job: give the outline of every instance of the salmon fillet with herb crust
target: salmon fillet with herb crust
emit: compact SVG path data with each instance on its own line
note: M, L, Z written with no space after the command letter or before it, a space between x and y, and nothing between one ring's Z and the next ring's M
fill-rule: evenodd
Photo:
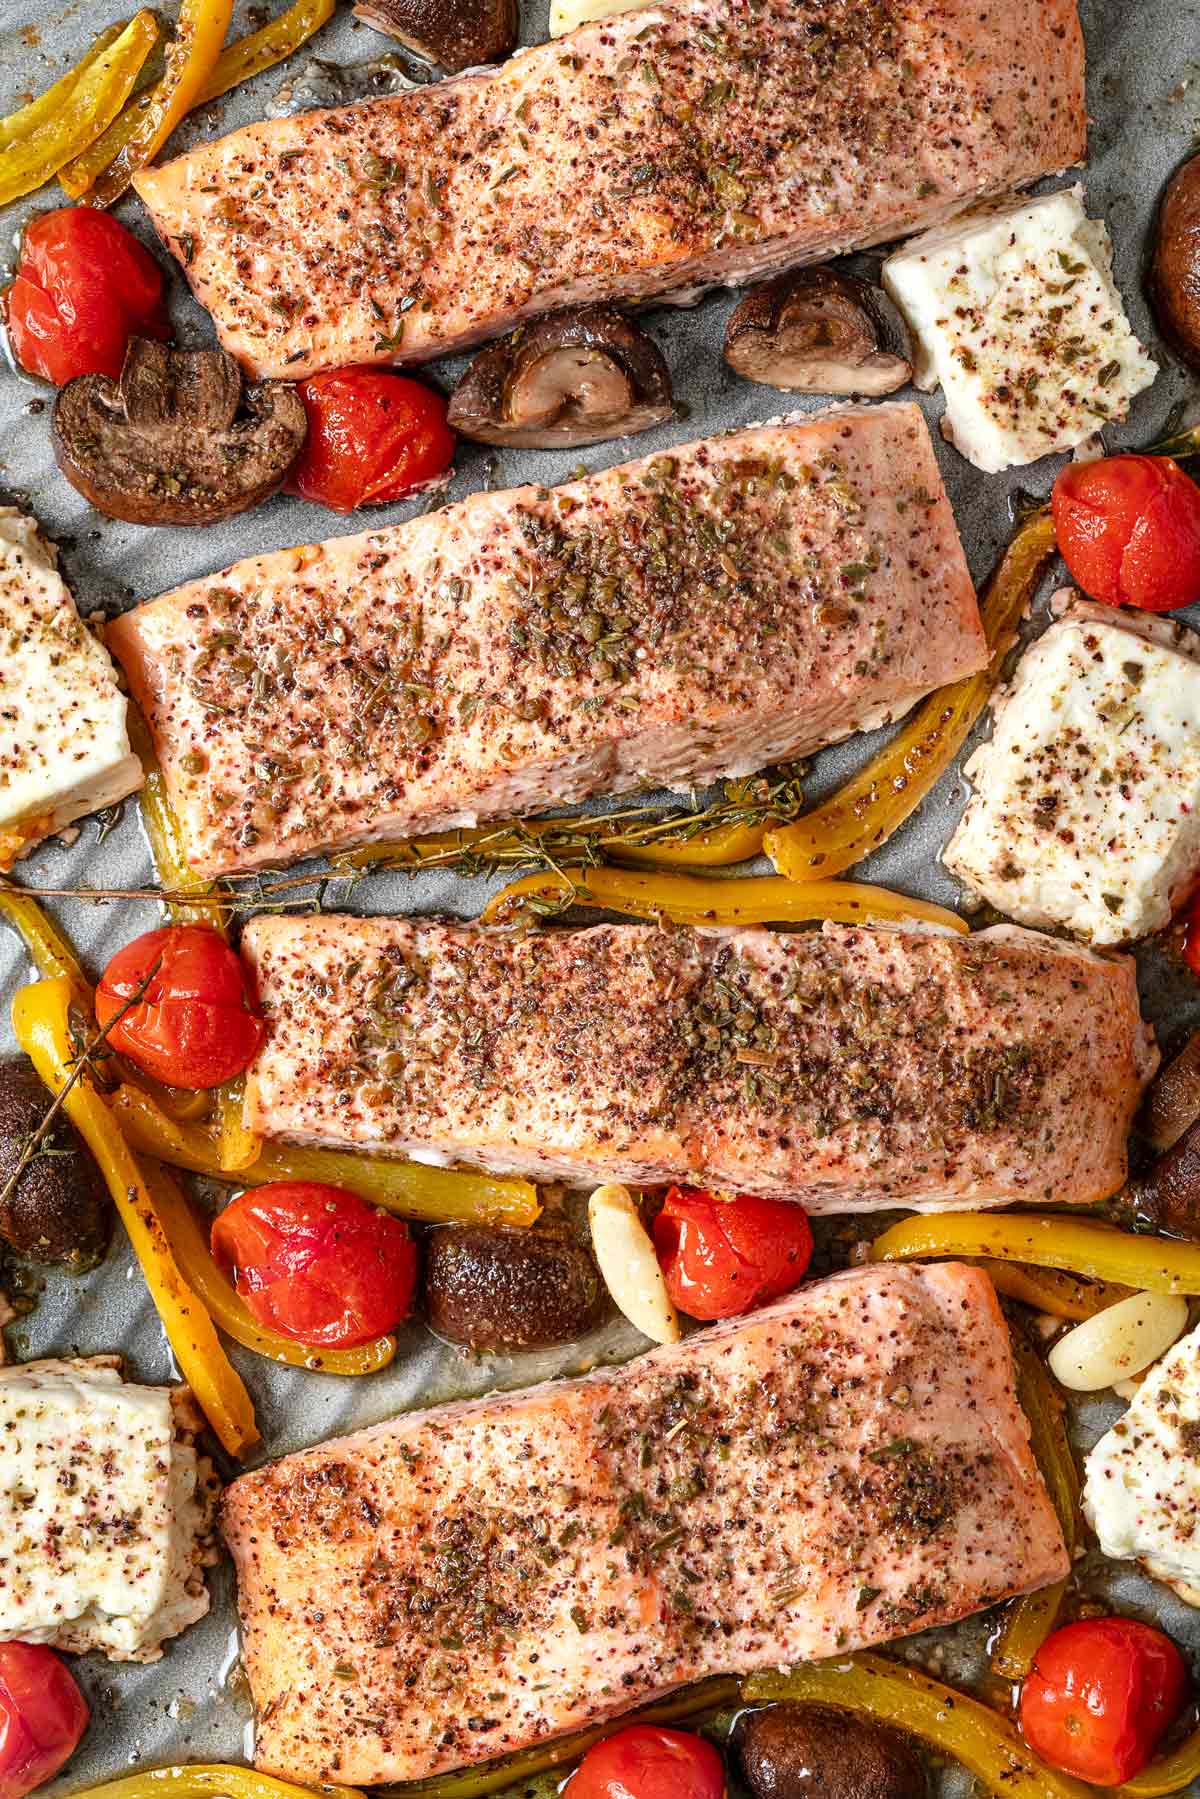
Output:
M711 284L744 282L940 223L978 197L1007 192L1084 159L1086 144L1083 44L1074 0L687 0L610 17L516 54L506 65L347 107L256 123L136 176L133 183L227 347L255 377L298 377L350 363L416 361L462 349L541 312L589 300L695 294Z
M369 841L401 839L649 786L683 787L755 771L899 716L928 691L983 667L988 655L972 585L921 411L909 404L831 410L800 422L747 430L620 466L561 487L483 493L401 526L252 558L133 610L111 625L108 638L147 717L193 869L205 876L241 871Z
M244 1660L257 1711L256 1766L295 1781L367 1784L425 1778L594 1725L700 1678L822 1658L948 1622L1065 1575L1069 1563L1015 1397L1008 1334L987 1276L963 1265L859 1269L805 1288L766 1310L717 1325L611 1372L404 1416L237 1479L224 1498L223 1531L237 1566Z
M843 926L793 934L608 925L582 931L515 932L404 920L257 916L242 937L267 1020L266 1039L246 1078L246 1123L267 1137L442 1161L571 1182L687 1180L800 1201L816 1213L901 1206L927 1210L1021 1202L1094 1203L1124 1182L1128 1128L1156 1054L1139 1014L1134 965L1008 925L967 937Z

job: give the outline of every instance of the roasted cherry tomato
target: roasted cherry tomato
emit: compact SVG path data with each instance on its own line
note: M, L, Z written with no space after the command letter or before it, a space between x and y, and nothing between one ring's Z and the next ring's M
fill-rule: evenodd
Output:
M711 1743L693 1734L650 1725L634 1725L593 1746L564 1788L565 1799L721 1799L725 1791L725 1771L721 1755Z
M354 367L322 373L298 385L308 414L308 435L303 449L288 478L286 490L342 514L366 505L398 500L445 473L452 461L455 439L446 421L447 403L435 392L416 381L388 371L365 367Z
M168 1085L191 1089L214 1088L241 1073L253 1058L263 1034L263 1024L251 1005L245 971L239 957L213 928L197 925L173 925L149 932L128 943L107 965L96 992L96 1015L104 1027L146 981L145 992L109 1031L108 1041L141 1069Z
M1123 455L1067 466L1054 483L1052 506L1058 545L1074 580L1094 600L1158 612L1186 606L1200 597L1200 489L1170 457Z
M405 1221L377 1210L351 1191L315 1182L279 1182L241 1193L216 1219L212 1231L212 1249L219 1266L233 1273L237 1290L257 1320L291 1338L327 1348L350 1348L391 1332L410 1310L418 1269L417 1250Z
M22 368L59 385L87 372L119 377L129 337L136 335L164 340L172 335L164 303L162 271L154 258L127 229L103 210L82 206L55 210L33 219L24 234L17 274L5 297L5 312L13 353Z
M1135 1620L1111 1617L1075 1623L1053 1632L1037 1653L1021 1694L1020 1723L1029 1746L1051 1764L1096 1786L1116 1786L1131 1778L1150 1760L1160 1739L1182 1710L1189 1686L1183 1659L1171 1640L1158 1630Z
M53 1778L73 1754L89 1723L89 1708L65 1664L47 1647L19 1642L0 1643L0 1799L18 1799Z
M737 1315L793 1289L801 1282L811 1260L813 1241L806 1213L796 1204L745 1195L723 1198L704 1190L672 1187L654 1225L655 1248L675 1307L696 1319L713 1320Z

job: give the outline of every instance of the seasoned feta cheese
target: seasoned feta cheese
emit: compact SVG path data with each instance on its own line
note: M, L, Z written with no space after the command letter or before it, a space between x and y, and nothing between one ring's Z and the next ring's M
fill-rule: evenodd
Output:
M204 1615L210 1605L201 1567L211 1559L212 1476L179 1422L176 1396L170 1389L124 1384L115 1357L75 1361L46 1361L0 1369L0 1639L36 1642L75 1652L99 1649L115 1661L152 1661L161 1656L161 1644Z
M1172 1585L1188 1603L1200 1604L1200 1328L1180 1340L1147 1374L1125 1414L1087 1456L1082 1507L1107 1557L1139 1560L1151 1575Z
M1125 418L1130 400L1153 381L1158 371L1133 334L1112 276L1110 240L1104 224L1087 219L1079 186L1005 206L981 208L912 241L883 263L883 284L905 317L917 344L916 383L930 390L940 382L947 398L943 434L978 468L993 473L1077 446L1105 423Z
M68 589L58 573L53 551L40 536L35 521L5 506L0 515L0 871L38 842L91 811L117 802L142 786L142 768L131 750L126 727L126 705L106 651L80 621Z
M1021 924L1061 926L1098 946L1130 941L1163 927L1200 877L1200 637L1170 621L1059 597L1054 604L1068 609L1022 656L1010 688L996 703L992 736L965 765L974 793L943 857L947 865L978 895Z

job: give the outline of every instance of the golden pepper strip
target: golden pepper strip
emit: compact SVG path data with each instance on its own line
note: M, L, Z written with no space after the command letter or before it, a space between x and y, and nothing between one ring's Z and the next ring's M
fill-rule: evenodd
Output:
M466 828L396 844L372 844L335 857L334 868L361 871L379 865L410 869L428 865L453 866L457 860L485 862L500 857L518 866L522 845L529 845L529 861L536 860L538 841L560 832L593 842L597 853L620 861L665 868L724 867L754 859L762 850L765 826L733 821L673 839L668 835L636 841L610 829L598 828L593 832L586 816L529 820L510 825Z
M286 12L260 29L237 40L222 51L195 104L200 105L220 97L234 87L285 60L318 31L333 15L337 0L294 0Z
M214 1260L208 1242L187 1199L171 1174L161 1163L146 1160L142 1169L172 1252L184 1278L220 1329L242 1346L274 1362L338 1376L361 1376L379 1371L394 1359L396 1343L390 1335L353 1349L334 1350L295 1341L259 1323Z
M262 1154L262 1139L244 1124L244 1078L239 1077L220 1088L217 1098L217 1153L222 1174L240 1174L255 1163Z
M779 877L716 878L708 879L668 873L640 873L613 868L588 868L529 876L511 884L489 902L480 917L483 923L509 922L525 908L547 915L581 903L650 919L662 917L692 925L741 925L834 919L854 923L920 920L966 934L969 926L955 914L940 907L866 884L827 881L798 884Z
M37 970L45 979L66 979L71 983L73 1002L90 1017L93 1003L93 990L68 940L56 924L32 895L0 881L0 912L18 931Z
M1188 1789L1200 1778L1200 1730L1190 1735L1173 1750L1154 1761L1115 1791L1122 1799L1156 1799Z
M309 1149L267 1142L257 1162L233 1176L233 1184L243 1187L284 1180L318 1181L347 1188L375 1205L405 1217L432 1222L468 1222L525 1226L535 1222L540 1212L536 1186L526 1181L322 1149ZM166 1116L142 1090L128 1085L120 1087L112 1102L115 1115L133 1147L174 1165L219 1181L232 1179L221 1170L215 1139L203 1130Z
M211 1799L286 1799L365 1799L357 1789L338 1786L326 1786L313 1790L233 1764L193 1764L141 1770L135 1774L96 1786L80 1789L71 1799Z
M998 1291L1051 1316L1075 1322L1083 1321L1132 1294L1132 1289L1103 1282L1088 1280L1064 1270L1036 1267L1015 1262L978 1258L976 1262L989 1276Z
M121 20L108 27L96 37L84 56L49 88L12 114L0 119L0 151L19 138L26 138L55 116L59 108L72 92L79 80L116 41L128 25L129 20Z
M906 1219L882 1234L872 1245L873 1261L957 1257L989 1257L1069 1270L1087 1278L1122 1284L1134 1290L1187 1295L1200 1294L1200 1245L1147 1234L1130 1234L1098 1222L1059 1215L946 1213Z
M982 712L1001 675L1004 659L1015 641L1020 618L1032 598L1056 543L1049 510L1032 515L1019 527L983 597L980 607L992 657L984 670L934 694L919 707L888 745L842 788L796 822L767 833L764 846L779 873L797 882L835 876L866 856L890 836L917 807L953 759Z
M259 1438L251 1400L218 1339L212 1320L184 1279L175 1260L145 1178L114 1117L85 1071L65 1095L64 1110L93 1153L123 1222L182 1373L223 1446L233 1456L242 1456ZM21 989L13 999L12 1018L16 1038L51 1093L57 1096L68 1083L77 1059L68 1024L73 985L66 978L39 982Z
M787 1701L828 1705L905 1731L966 1768L995 1799L1095 1799L1095 1789L1045 1764L1026 1746L1011 1723L974 1698L953 1689L907 1665L865 1652L843 1661L812 1664L785 1672L756 1675L742 1682L742 1701L748 1705Z
M132 749L142 763L145 777L139 796L142 817L159 883L167 891L197 894L196 904L169 903L168 910L175 923L207 923L218 929L224 929L225 911L220 905L203 905L203 896L214 893L214 884L198 877L188 861L183 831L168 795L165 781L148 729L140 712L131 704L128 709L128 729Z
M59 178L65 192L74 199L86 195L89 203L106 207L120 197L138 171L150 162L200 96L216 65L232 16L233 0L181 0L174 36L167 52L165 73L149 91L133 100L95 143L60 170Z

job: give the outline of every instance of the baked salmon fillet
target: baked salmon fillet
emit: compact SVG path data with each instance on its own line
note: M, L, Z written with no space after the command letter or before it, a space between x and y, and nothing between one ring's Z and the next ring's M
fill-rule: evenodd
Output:
M586 930L518 932L404 920L256 916L242 937L268 1023L265 1042L247 1075L245 1121L266 1137L474 1165L566 1182L690 1180L800 1201L816 1213L895 1206L925 1210L1051 1200L1061 1205L1100 1202L1124 1182L1128 1126L1157 1055L1139 1015L1134 965L1008 925L967 937L844 925L793 934L608 925Z
M289 378L351 363L413 361L465 348L539 312L586 300L689 293L869 245L942 221L976 197L1004 192L1082 160L1086 150L1083 47L1074 0L691 0L608 18L517 54L509 63L386 98L254 124L135 177L135 186L229 350L252 375Z
M803 422L749 430L639 460L558 488L483 493L401 526L252 558L137 608L111 625L108 639L147 718L194 869L202 875L236 872L371 840L404 838L645 786L685 786L754 771L898 716L927 691L982 667L988 655L973 589L923 417L913 404L831 410Z
M964 1265L857 1269L803 1289L768 1309L714 1326L611 1372L405 1416L237 1479L224 1496L223 1531L237 1566L244 1658L257 1713L256 1766L295 1781L367 1784L427 1777L592 1725L703 1677L825 1658L950 1621L1063 1576L1069 1563L1015 1397L1008 1334L987 1276Z

